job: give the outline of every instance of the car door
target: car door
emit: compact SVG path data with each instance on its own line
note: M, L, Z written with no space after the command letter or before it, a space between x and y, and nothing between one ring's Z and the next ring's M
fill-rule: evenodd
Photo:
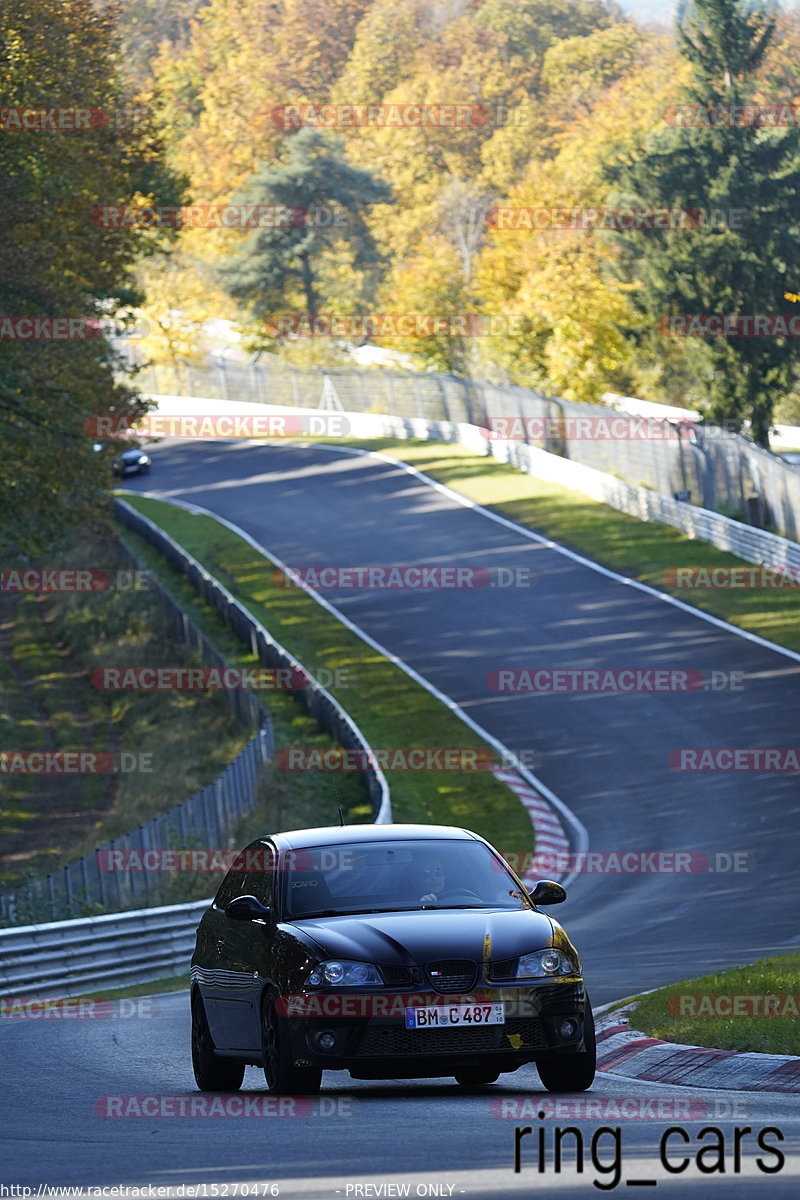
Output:
M225 958L225 935L231 922L224 914L225 907L236 897L243 894L247 880L244 864L245 851L235 858L210 907L203 916L198 936L197 950L193 962L193 977L198 980L213 1041L216 1046L223 1046L222 1022L224 1010L220 1007L231 981L228 974Z
M260 1052L260 999L275 927L271 921L246 921L231 919L223 911L220 915L220 957L225 985L216 991L217 1031L213 1038L218 1048ZM236 895L253 895L265 906L273 905L275 852L271 844L262 842L245 850L245 870L241 888Z

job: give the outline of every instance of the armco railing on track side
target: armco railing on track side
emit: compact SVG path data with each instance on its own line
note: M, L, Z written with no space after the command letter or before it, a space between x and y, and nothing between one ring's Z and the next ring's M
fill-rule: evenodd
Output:
M144 852L157 848L188 847L203 849L225 847L236 823L253 808L268 761L275 752L271 718L252 691L228 688L222 693L239 721L257 731L255 735L217 779L172 808L127 833L97 846L94 851L39 879L34 880L0 896L0 923L5 924L79 917L99 907L105 912L119 911L162 900L165 875L149 871L104 870L109 851ZM176 636L210 667L225 670L225 660L174 599L131 550L124 545L120 548L129 565L146 578L148 595L155 596Z
M557 483L580 492L641 520L668 524L692 538L708 542L745 560L779 570L789 567L800 573L800 544L770 532L629 483L606 473L534 447L504 439L486 439L480 428L467 423L439 422L374 414L344 413L354 437L387 437L458 442L479 453L488 453L537 478Z
M688 503L738 518L760 528L772 528L789 539L800 539L800 472L745 438L711 425L662 421L628 414L609 407L577 403L520 386L497 384L434 373L372 368L295 368L276 359L267 365L224 361L174 368L150 366L136 375L136 387L152 395L191 396L318 409L324 385L347 412L366 412L413 419L480 425L497 419L527 422L524 442L671 498L680 493L688 495ZM134 362L135 353L128 342L126 349Z
M0 930L0 999L18 997L67 997L187 973L199 919L208 899L186 904L151 908ZM268 667L285 668L306 675L307 683L297 692L310 714L344 746L368 751L370 747L358 728L321 685L312 679L299 662L268 633L237 600L171 538L122 500L116 502L116 515L122 524L145 537L185 574L206 599L215 605L235 631L248 641L254 654ZM392 815L388 783L377 764L365 771L376 823L391 823ZM164 849L164 840L153 843ZM113 844L119 849L121 838Z
M168 876L158 869L147 869L146 855L176 849L208 850L227 847L232 831L240 819L253 809L258 793L258 786L273 753L270 728L266 724L214 781L182 802L132 831L101 844L94 851L39 880L34 881L0 897L0 914L4 922L18 924L44 919L57 921L101 908L106 913L121 912L138 905L160 902ZM141 863L141 869L117 868L121 861Z
M186 973L194 946L197 924L209 901L204 899L183 905L155 908L0 930L0 1002L15 998L65 997L118 988Z
M352 437L367 439L380 438L434 440L461 443L477 454L492 455L537 478L554 482L600 501L640 520L671 525L690 538L707 542L748 562L760 564L780 571L787 567L800 572L800 544L749 524L625 481L607 473L515 440L485 437L485 430L465 422L450 422L382 414L344 411L335 415ZM242 408L259 413L276 415L304 411L286 407L172 396L156 397L159 413L168 417L177 417L191 411L193 405L202 406L205 414L212 403L219 415L241 415Z
M123 525L144 537L184 574L206 601L215 607L229 625L249 647L254 656L267 667L288 669L304 680L302 686L289 690L304 703L307 712L344 748L369 752L369 744L354 722L328 692L252 615L246 608L195 559L155 524L121 499L115 504L115 516ZM376 764L368 764L362 772L372 803L375 823L387 823L392 821L390 794L384 774Z

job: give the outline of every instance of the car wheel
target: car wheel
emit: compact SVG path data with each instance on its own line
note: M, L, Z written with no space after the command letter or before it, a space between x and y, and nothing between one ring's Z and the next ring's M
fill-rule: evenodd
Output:
M478 1087L488 1085L496 1082L499 1077L500 1072L487 1068L475 1067L477 1068L467 1068L455 1073L455 1081L462 1086L469 1087Z
M268 1089L272 1093L288 1095L307 1095L319 1093L322 1074L321 1069L313 1067L295 1067L291 1060L285 1024L276 1011L275 997L269 994L263 1003L262 1014L262 1045L263 1067Z
M244 1073L244 1064L235 1060L222 1058L215 1054L214 1046L203 1003L199 991L195 990L192 996L192 1034L191 1038L193 1071L197 1085L201 1091L228 1092L238 1091L242 1084Z
M596 1071L596 1046L594 1021L588 996L585 1003L584 1022L584 1050L570 1055L564 1055L548 1060L542 1060L536 1063L537 1069L542 1083L548 1091L559 1093L567 1093L583 1091L589 1088L594 1080Z

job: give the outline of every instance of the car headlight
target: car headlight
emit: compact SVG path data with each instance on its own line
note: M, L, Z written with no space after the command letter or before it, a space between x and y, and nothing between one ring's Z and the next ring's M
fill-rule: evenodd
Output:
M138 462L141 465L148 464L149 460L148 456L144 455L139 457Z
M563 951L552 949L547 949L528 954L520 957L517 964L516 978L533 978L550 977L577 973L577 967Z
M341 960L330 960L316 966L305 980L305 988L316 988L326 986L348 986L383 985L383 981L376 967L371 964Z

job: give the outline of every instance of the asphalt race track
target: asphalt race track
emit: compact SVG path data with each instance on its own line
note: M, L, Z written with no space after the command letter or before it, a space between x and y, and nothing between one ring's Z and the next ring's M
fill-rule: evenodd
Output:
M669 751L686 746L790 747L800 728L800 664L609 578L476 513L387 462L302 446L172 442L153 449L153 474L127 486L202 506L234 522L290 566L406 564L500 566L529 571L530 586L452 591L373 590L325 592L341 612L457 702L484 728L525 759L586 826L592 850L696 851L710 858L744 851L748 870L655 875L579 874L560 915L581 952L594 1005L677 979L800 947L796 878L800 809L797 776L774 773L677 772L668 766ZM374 1084L328 1073L322 1084L328 1108L286 1118L114 1117L102 1096L197 1096L191 1075L186 995L158 997L129 1020L0 1022L0 1060L4 1065L3 1178L22 1184L217 1184L224 1197L223 1184L280 1181L280 1195L329 1198L404 1194L400 1191L354 1190L356 1184L410 1186L409 1195L593 1195L615 1177L590 1159L589 1142L598 1122L622 1130L621 1186L657 1180L658 1194L713 1197L721 1174L669 1174L658 1162L657 1143L668 1125L684 1125L691 1141L704 1125L719 1125L731 1149L724 1177L732 1196L797 1196L800 1185L797 1095L727 1093L636 1083L600 1074L590 1100L637 1098L647 1103L638 1116L617 1119L613 1108L555 1114L532 1066L472 1094L446 1080ZM488 672L512 667L689 669L743 673L742 689L669 694L508 696L489 691ZM554 1125L554 1115L585 1130L584 1172L537 1170L532 1136L523 1147L521 1173L513 1174L514 1125ZM755 1133L746 1135L740 1171L734 1167L732 1126L780 1126L788 1159L779 1174L764 1174L755 1166ZM527 1097L543 1102L548 1118L500 1103ZM264 1096L262 1073L249 1067L244 1086ZM641 1119L656 1098L669 1102L659 1119ZM600 1144L596 1158L608 1165L613 1151Z
M571 1125L573 1121L551 1117L556 1098L543 1093L533 1066L503 1077L496 1085L468 1094L451 1080L383 1083L357 1082L335 1072L323 1077L323 1096L332 1115L285 1117L118 1117L97 1115L109 1102L102 1097L197 1097L190 1066L186 994L155 997L137 1020L0 1022L0 1043L7 1103L3 1117L2 1178L35 1188L42 1181L63 1186L207 1183L280 1182L281 1196L345 1200L348 1194L336 1176L380 1183L412 1180L412 1197L418 1185L457 1185L452 1195L470 1197L541 1194L554 1190L558 1179L551 1167L540 1176L533 1148L526 1150L520 1175L513 1174L514 1125ZM694 1188L687 1175L670 1177L658 1164L658 1143L669 1125L683 1125L692 1140L705 1125L719 1125L726 1135L728 1189L737 1185L732 1170L733 1127L780 1127L795 1149L778 1176L771 1177L755 1172L738 1178L740 1200L761 1196L795 1198L800 1184L797 1097L707 1091L631 1083L602 1074L590 1094L595 1103L641 1097L643 1119L617 1119L613 1108L598 1124L621 1128L622 1178L658 1178L658 1195L714 1196L708 1177ZM600 1194L588 1181L610 1179L594 1169L587 1148L598 1121L579 1120L587 1141L581 1194ZM244 1084L256 1099L266 1098L261 1070L248 1067ZM527 1101L522 1120L494 1115L503 1101ZM661 1100L667 1119L647 1117L647 1103ZM606 1165L614 1160L610 1146L600 1142L596 1158ZM671 1147L670 1161L677 1164L686 1151L677 1140ZM561 1179L558 1194L570 1195L568 1171ZM539 1101L550 1107L547 1119L538 1121Z
M532 586L451 590L342 590L323 593L351 620L431 682L517 754L535 754L535 773L581 818L594 850L690 850L710 856L744 852L749 870L739 873L624 876L584 874L572 886L563 917L581 950L595 1005L694 973L800 947L800 923L794 902L800 826L800 788L796 775L675 771L668 766L669 751L686 746L789 747L800 731L800 664L588 569L464 508L403 470L378 459L283 445L173 443L154 450L154 475L129 482L134 489L198 504L234 522L290 566L417 563L522 568ZM742 690L619 695L507 695L490 692L485 679L494 669L524 667L654 667L744 673Z

